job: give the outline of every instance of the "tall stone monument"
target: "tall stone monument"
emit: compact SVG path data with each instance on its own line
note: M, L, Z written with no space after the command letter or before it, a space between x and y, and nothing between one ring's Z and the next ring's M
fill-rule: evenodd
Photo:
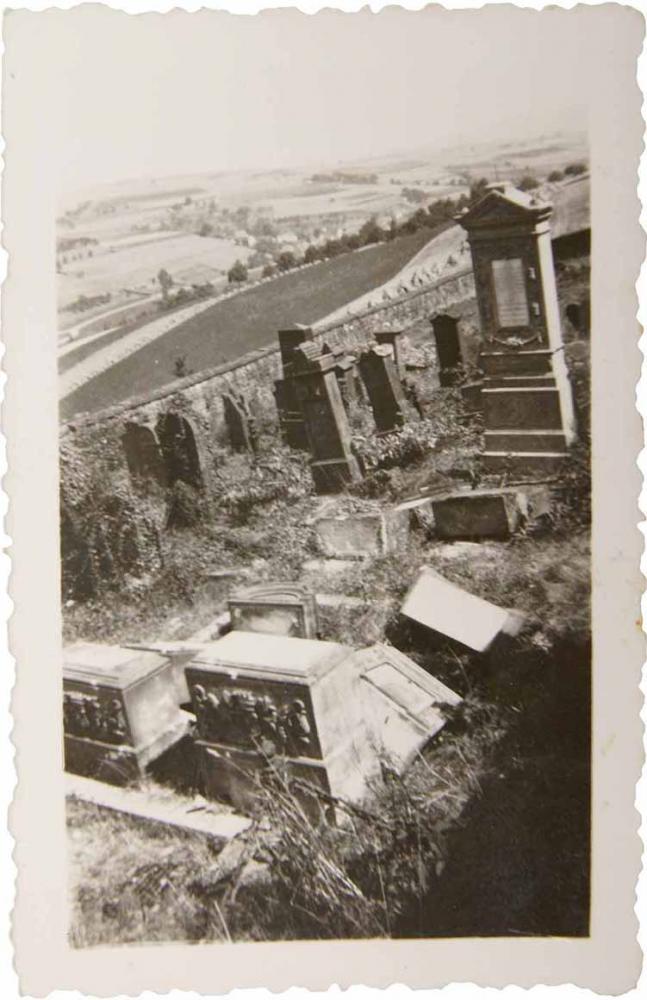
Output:
M296 350L292 377L294 382L296 395L303 418L311 456L311 469L317 493L332 493L340 491L347 482L361 479L361 473L358 462L351 449L351 433L336 374L336 362L333 354L321 354L321 349L315 344L304 343Z
M564 357L549 225L552 206L505 183L491 185L484 198L457 219L467 232L472 256L480 320L485 344L480 359L486 376L482 393L485 427L485 471L506 471L517 474L558 472L576 435L571 387Z

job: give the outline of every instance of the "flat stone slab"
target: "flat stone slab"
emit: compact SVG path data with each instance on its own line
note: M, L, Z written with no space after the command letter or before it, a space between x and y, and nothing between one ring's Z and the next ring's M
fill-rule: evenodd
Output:
M251 826L251 819L228 810L226 806L213 806L202 799L192 800L162 790L158 793L144 789L118 787L77 775L65 773L65 797L74 797L101 807L124 813L139 819L173 826L226 841L230 840Z
M477 652L484 652L501 632L508 634L518 634L523 622L523 616L492 604L466 591L445 579L429 567L423 567L408 593L401 610L403 615L438 633L446 636Z
M314 525L314 529L319 547L323 554L330 557L339 557L364 558L396 552L407 544L409 533L410 519L408 511L394 508L388 510L318 518Z

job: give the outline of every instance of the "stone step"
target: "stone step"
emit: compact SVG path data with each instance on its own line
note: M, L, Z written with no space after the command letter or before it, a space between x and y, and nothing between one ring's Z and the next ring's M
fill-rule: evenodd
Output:
M516 388L531 387L538 388L547 387L551 388L556 387L556 382L554 376L550 374L544 375L527 375L505 376L494 376L488 377L482 388Z
M565 461L568 457L566 453L554 451L550 452L507 452L485 451L481 455L483 471L487 473L507 473L517 477L524 475L549 475L558 473L563 470Z
M480 364L487 375L500 375L549 374L552 370L552 352L549 348L540 350L513 352L483 352L480 356Z
M515 452L567 452L567 445L565 435L561 430L526 430L522 431L502 430L485 430L485 452Z
M509 388L484 388L482 392L484 419L487 430L517 429L522 430L556 430L562 428L562 421L559 390L555 387L527 387Z

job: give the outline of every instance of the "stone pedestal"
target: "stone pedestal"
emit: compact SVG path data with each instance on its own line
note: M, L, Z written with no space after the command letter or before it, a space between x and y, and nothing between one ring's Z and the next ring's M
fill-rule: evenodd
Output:
M207 795L231 801L238 809L250 810L261 786L290 791L301 800L312 818L331 817L331 797L356 801L366 793L368 780L379 773L382 761L401 771L420 747L445 724L439 704L458 704L459 697L394 648L380 645L357 651L337 643L239 632L234 632L201 651L187 668L187 679L196 716Z
M232 630L283 635L304 638L317 638L317 608L314 594L298 583L290 583L261 584L241 589L232 594L228 601Z
M481 326L486 343L480 360L485 373L482 396L487 444L483 457L485 471L510 473L511 478L530 473L549 473L561 468L576 432L571 388L565 363L552 255L549 222L552 206L505 184L495 184L481 201L458 219L468 234L473 263Z
M78 643L64 650L63 697L65 755L65 766L68 771L116 784L124 784L141 776L145 767L184 735L187 727L186 717L179 707L178 689L170 660L152 652L143 652L110 645Z

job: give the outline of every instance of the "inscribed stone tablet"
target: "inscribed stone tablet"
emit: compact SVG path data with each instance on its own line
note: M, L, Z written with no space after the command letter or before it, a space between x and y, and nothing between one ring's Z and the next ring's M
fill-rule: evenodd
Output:
M522 261L518 258L513 259L492 260L492 268L495 290L499 327L505 328L529 325L529 317Z

